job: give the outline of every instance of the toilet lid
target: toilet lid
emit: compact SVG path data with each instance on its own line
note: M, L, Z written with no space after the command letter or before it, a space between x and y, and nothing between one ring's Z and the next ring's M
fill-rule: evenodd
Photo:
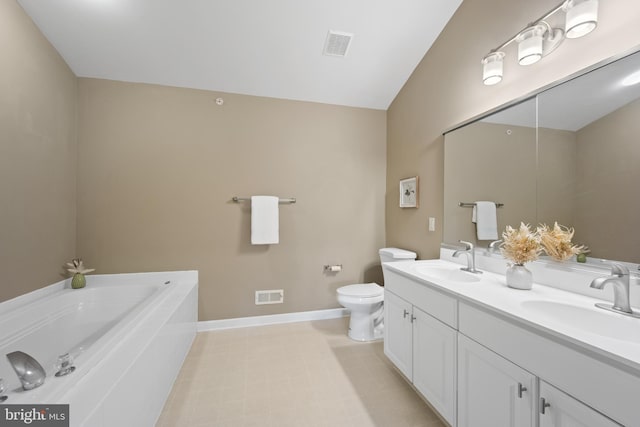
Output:
M366 297L374 297L382 295L384 292L384 288L375 283L368 283L366 284L357 284L341 287L337 289L337 293L343 295L347 296Z

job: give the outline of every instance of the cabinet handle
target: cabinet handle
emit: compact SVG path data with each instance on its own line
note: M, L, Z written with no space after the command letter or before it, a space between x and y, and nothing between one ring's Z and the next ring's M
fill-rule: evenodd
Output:
M551 406L550 403L547 402L545 398L540 398L540 410L541 414L545 415L546 408L548 408Z
M406 318L409 313L407 310L402 310L404 311L403 316L403 318Z
M416 319L416 317L412 315L411 318L411 323L413 323Z
M528 390L522 383L518 383L518 398L522 398L523 396L523 392L525 392Z

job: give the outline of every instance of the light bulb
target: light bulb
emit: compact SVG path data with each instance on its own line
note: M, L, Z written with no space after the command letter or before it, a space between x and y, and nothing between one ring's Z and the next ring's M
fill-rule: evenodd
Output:
M535 25L524 30L516 37L516 41L518 44L518 61L520 65L530 65L538 61L542 58L543 50L543 36L546 30L545 25Z
M595 29L597 25L598 11L598 0L568 0L566 4L563 7L566 13L565 22L565 32L567 38L579 38L589 33Z
M505 55L503 52L492 52L485 56L482 61L483 67L483 83L486 85L494 85L498 83L502 80L503 72L503 59Z

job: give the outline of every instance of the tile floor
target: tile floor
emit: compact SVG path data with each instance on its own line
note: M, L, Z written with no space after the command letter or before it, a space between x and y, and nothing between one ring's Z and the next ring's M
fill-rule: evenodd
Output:
M183 367L156 427L245 426L249 427L358 426L395 427L410 426L441 427L445 426L412 389L384 356L382 342L360 343L349 340L346 334L348 318L199 333Z

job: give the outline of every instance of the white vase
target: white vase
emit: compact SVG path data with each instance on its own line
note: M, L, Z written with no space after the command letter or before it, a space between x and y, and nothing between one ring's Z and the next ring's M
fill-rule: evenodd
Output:
M513 264L509 265L506 271L506 282L509 287L517 289L525 290L529 290L532 288L533 280L532 272L525 267L524 265L520 264Z

